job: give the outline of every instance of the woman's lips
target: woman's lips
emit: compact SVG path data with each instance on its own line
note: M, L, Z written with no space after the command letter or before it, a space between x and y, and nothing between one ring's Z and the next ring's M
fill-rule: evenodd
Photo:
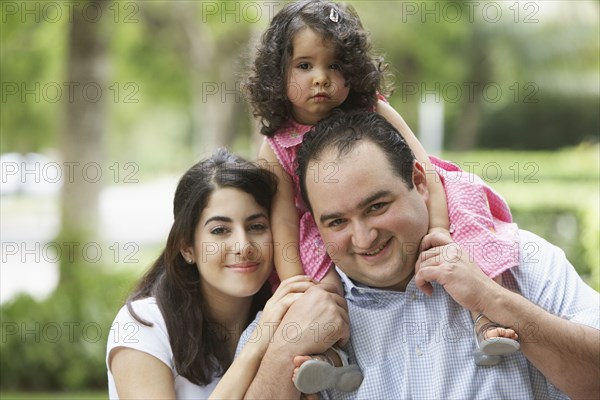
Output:
M239 272L246 273L255 271L258 267L260 263L252 262L245 262L247 263L242 263L227 265L227 268L231 269L236 272Z

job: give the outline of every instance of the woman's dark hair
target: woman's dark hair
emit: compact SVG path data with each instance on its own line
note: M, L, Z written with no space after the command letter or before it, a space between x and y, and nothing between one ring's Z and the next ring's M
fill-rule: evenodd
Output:
M136 300L151 297L155 298L166 323L177 372L191 382L203 386L211 382L215 376L222 376L233 361L224 345L227 338L227 331L209 317L201 288L199 271L196 264L187 264L180 252L182 248L193 245L195 229L212 193L218 188L235 188L250 194L259 205L270 211L273 197L276 191L276 178L272 173L240 158L224 149L219 149L209 158L194 165L180 179L174 198L174 219L165 248L126 301L127 309L139 322L148 326L152 324L140 318L134 311L131 303ZM254 297L247 325L252 321L257 311L261 310L271 294L270 284L266 282Z
M275 15L267 29L262 36L250 73L243 85L244 93L252 107L254 116L259 119L261 126L261 133L267 136L273 135L291 116L291 104L286 94L288 65L293 52L292 44L295 33L307 27L319 34L334 46L336 58L350 91L346 101L339 106L342 110L368 109L376 105L378 93L389 94L384 82L386 70L382 57L374 57L371 53L371 48L367 32L363 28L359 17L351 6L320 0L301 0L287 5Z

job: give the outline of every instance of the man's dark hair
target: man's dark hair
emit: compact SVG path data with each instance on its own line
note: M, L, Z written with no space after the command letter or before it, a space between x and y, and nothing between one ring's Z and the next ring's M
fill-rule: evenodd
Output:
M351 152L362 140L366 140L378 146L385 154L396 175L404 180L409 189L413 188L412 179L414 155L410 148L398 131L383 117L374 112L369 111L346 113L338 111L316 124L312 130L305 135L303 142L297 153L297 173L299 177L302 197L311 212L312 208L308 199L308 194L306 190L306 183L308 166L311 161L318 160L324 152L332 148L337 150L337 158Z

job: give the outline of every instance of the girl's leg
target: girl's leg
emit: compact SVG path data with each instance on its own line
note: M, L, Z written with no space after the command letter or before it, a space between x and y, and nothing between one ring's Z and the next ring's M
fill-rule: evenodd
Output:
M477 345L477 349L475 353L475 358L477 365L496 365L501 360L496 356L510 354L516 351L520 348L518 341L518 334L511 328L507 328L490 321L485 315L476 313L471 311L471 315L474 322L474 332ZM494 279L498 284L502 284L500 276Z

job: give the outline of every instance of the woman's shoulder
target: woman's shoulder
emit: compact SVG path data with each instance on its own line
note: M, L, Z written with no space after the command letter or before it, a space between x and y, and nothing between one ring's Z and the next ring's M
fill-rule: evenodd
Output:
M165 322L162 314L154 297L146 298L135 300L130 303L131 309L135 315L131 313L127 305L122 306L115 318L113 324L113 329L117 326L128 326L135 325L141 327L145 327L149 325L152 327L157 326L160 330L165 330Z
M121 308L113 322L108 335L107 356L114 347L128 347L148 353L155 356L171 367L172 355L170 348L169 337L164 319L154 297L131 301L131 308L135 315L130 312L126 305Z

